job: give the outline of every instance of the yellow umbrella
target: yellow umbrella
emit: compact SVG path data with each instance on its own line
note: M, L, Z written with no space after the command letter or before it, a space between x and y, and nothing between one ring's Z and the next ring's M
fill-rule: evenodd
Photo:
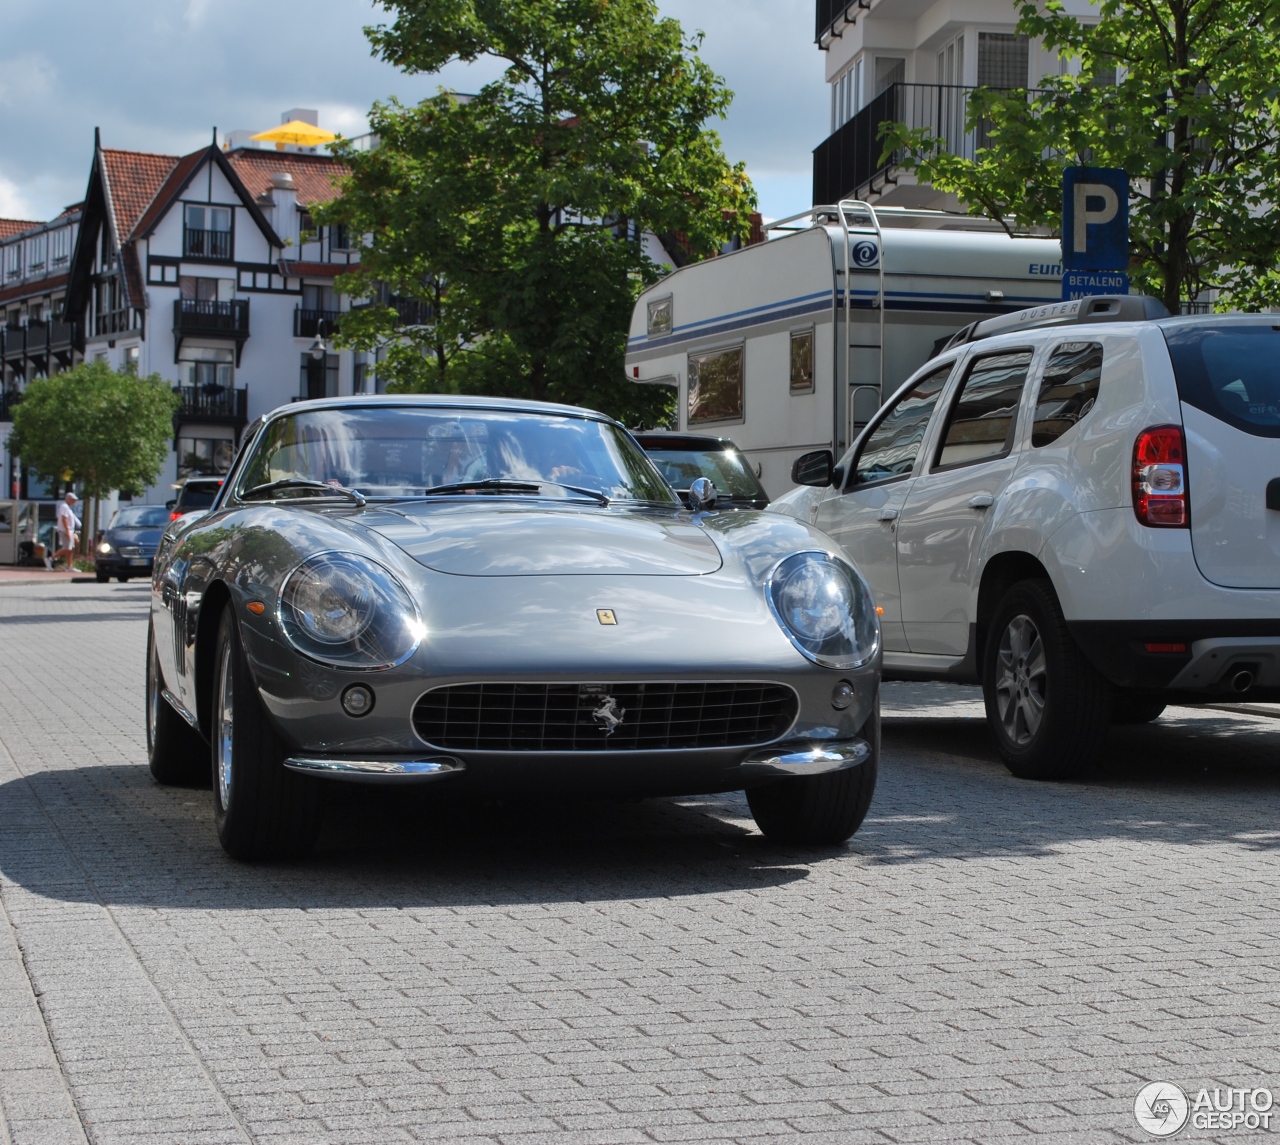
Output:
M332 142L337 138L335 134L300 120L294 120L272 129L255 134L252 139L261 141L274 142L279 150L283 150L286 144L293 144L306 147L315 147Z

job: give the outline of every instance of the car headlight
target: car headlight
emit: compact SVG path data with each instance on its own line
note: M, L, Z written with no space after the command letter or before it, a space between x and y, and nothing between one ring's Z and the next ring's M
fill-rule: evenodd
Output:
M304 561L286 579L281 590L279 614L283 632L294 648L309 658L332 666L366 670L398 666L413 655L425 634L417 609L405 588L390 571L372 561L347 553L324 553Z
M786 558L773 571L767 585L768 600L776 620L798 650L811 660L825 667L837 669L852 669L860 667L872 659L879 647L880 631L875 607L865 582L847 563L822 552L803 552Z
M102 541L97 547L98 554L106 555L112 552L112 547L107 541Z

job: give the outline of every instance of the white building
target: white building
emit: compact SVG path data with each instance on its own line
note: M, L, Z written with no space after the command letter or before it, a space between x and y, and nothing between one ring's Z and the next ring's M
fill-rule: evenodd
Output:
M830 135L814 152L814 203L831 203L843 198L857 198L892 206L955 209L956 201L922 184L892 161L881 163L883 144L877 134L885 120L929 128L952 152L969 157L983 144L981 130L965 131L967 99L974 87L1035 88L1045 75L1058 74L1070 64L1016 33L1017 7L1011 0L816 0L816 44L826 55L826 76L830 91ZM1087 0L1063 0L1067 13L1086 18L1097 12Z

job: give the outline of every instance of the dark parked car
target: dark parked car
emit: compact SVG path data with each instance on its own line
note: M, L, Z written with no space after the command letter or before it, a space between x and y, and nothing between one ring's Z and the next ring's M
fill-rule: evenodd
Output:
M150 576L155 553L164 529L170 520L170 511L163 505L122 506L115 514L109 526L99 539L95 554L95 571L97 582L106 582L112 575L123 583L133 576Z
M689 489L694 480L705 476L715 486L716 494L715 509L764 509L770 499L758 480L755 472L731 440L719 437L659 431L636 434L637 439L685 504L689 505Z
M205 511L212 505L225 479L218 477L190 477L182 484L176 500L170 503L170 520L176 520L189 513Z

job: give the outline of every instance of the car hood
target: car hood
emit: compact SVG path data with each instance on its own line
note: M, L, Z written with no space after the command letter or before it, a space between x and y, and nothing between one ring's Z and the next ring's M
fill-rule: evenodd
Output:
M500 504L487 501L479 505L418 504L373 508L347 519L348 524L377 532L423 565L440 573L473 577L619 574L649 576L698 576L717 572L722 566L722 556L713 539L686 514L676 510Z

